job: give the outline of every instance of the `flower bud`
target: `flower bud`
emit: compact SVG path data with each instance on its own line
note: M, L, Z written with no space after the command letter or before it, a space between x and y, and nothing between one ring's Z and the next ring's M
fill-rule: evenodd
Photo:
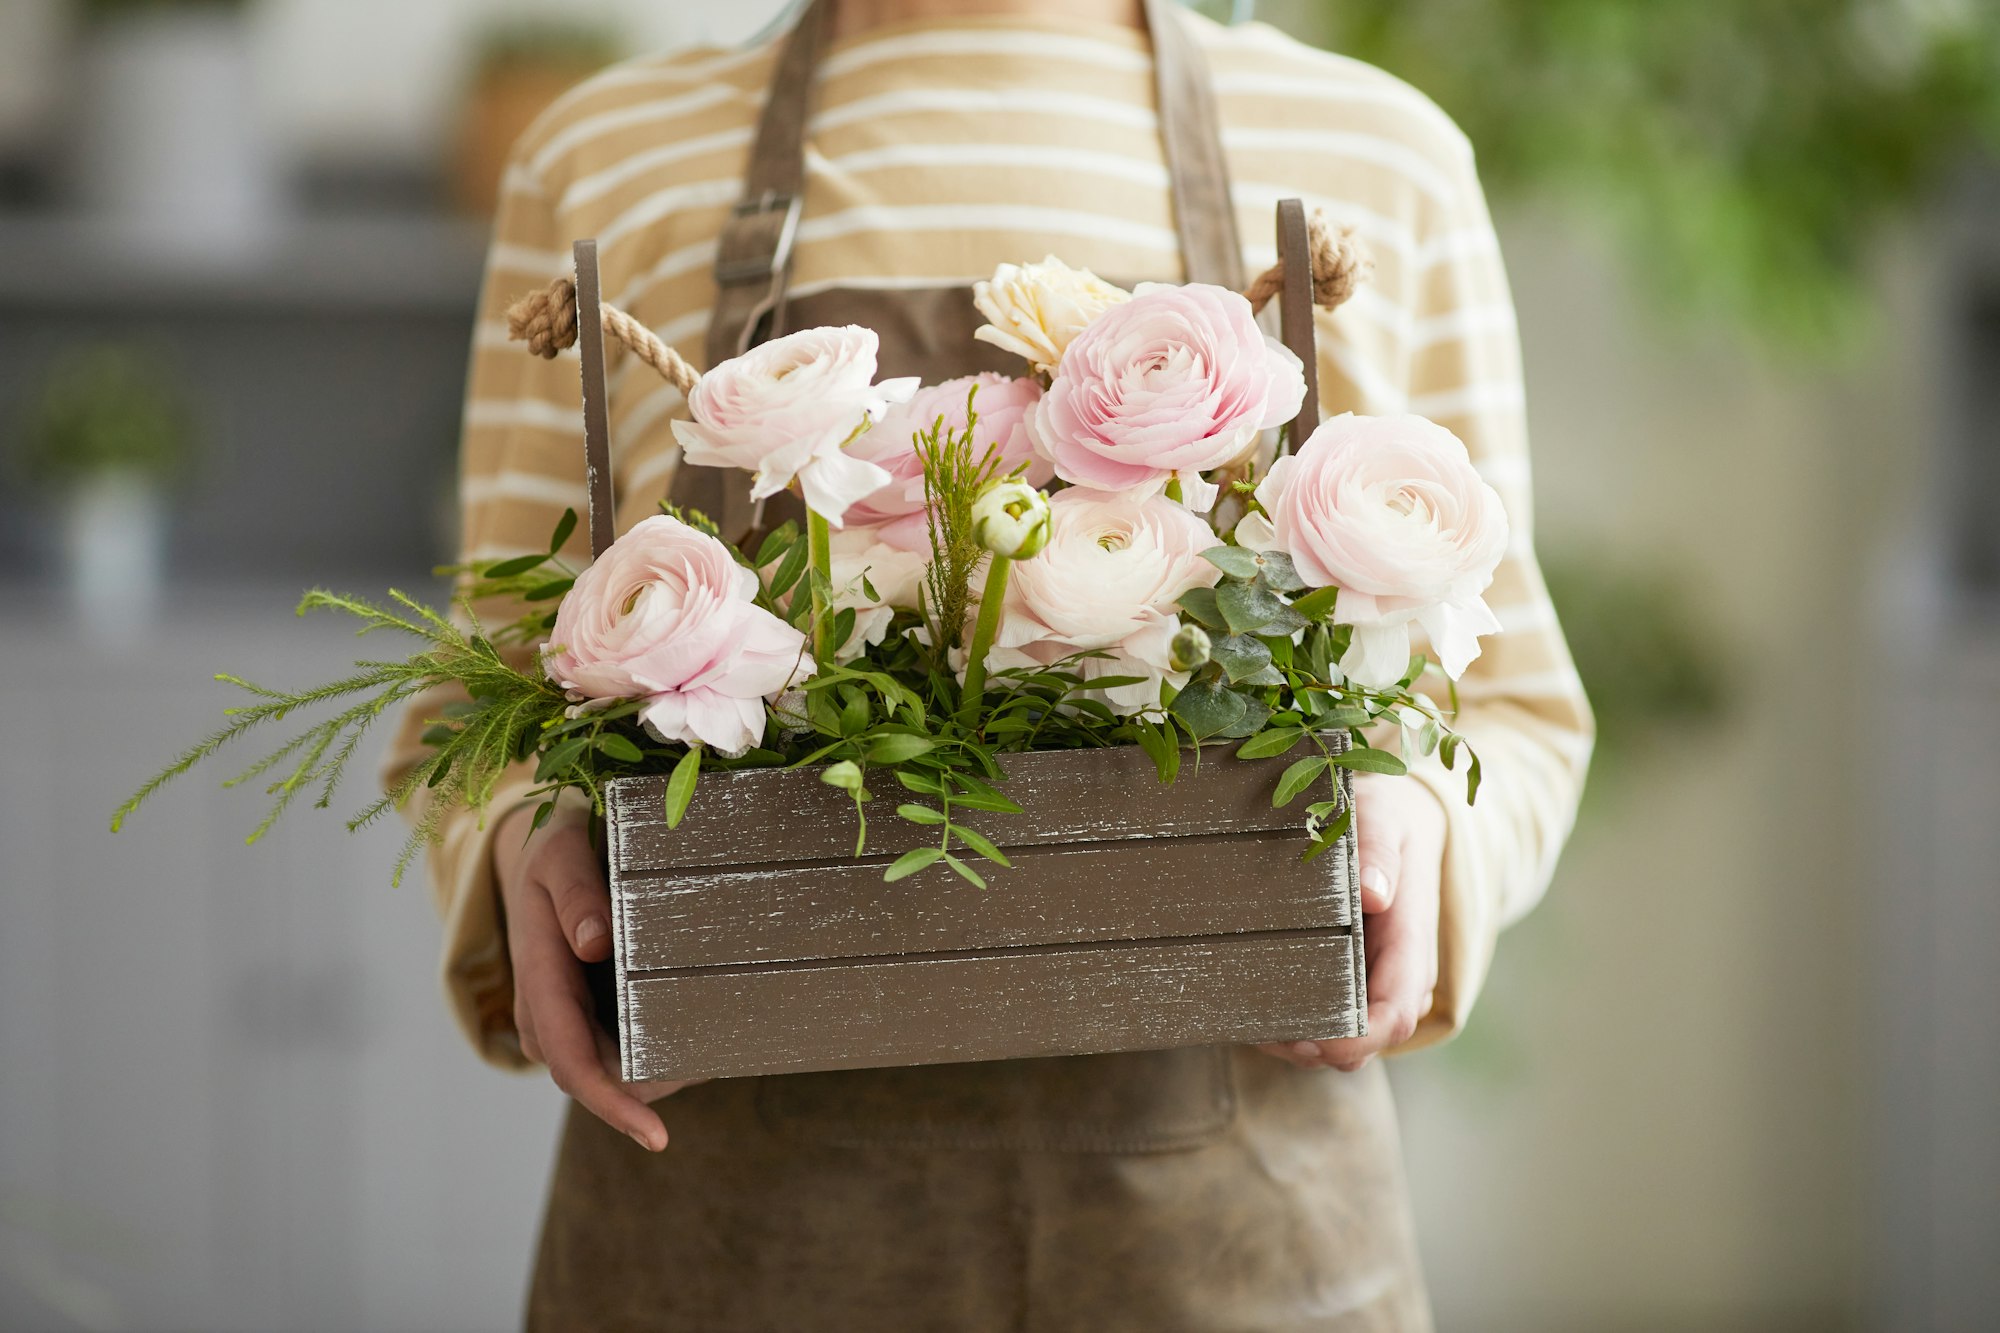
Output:
M1173 637L1169 646L1169 665L1173 671L1182 672L1196 670L1208 663L1211 657L1212 645L1210 636L1200 625L1185 623Z
M990 484L974 502L972 509L973 535L979 545L996 556L1016 560L1028 559L1040 553L1047 543L1050 535L1050 510L1048 498L1032 485L1020 480L1002 480Z

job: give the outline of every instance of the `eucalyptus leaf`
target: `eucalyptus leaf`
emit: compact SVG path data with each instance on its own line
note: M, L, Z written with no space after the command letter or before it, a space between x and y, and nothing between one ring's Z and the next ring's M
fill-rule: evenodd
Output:
M1257 553L1244 548L1225 544L1211 547L1201 552L1202 557L1226 574L1242 580L1254 579L1260 572L1260 563Z
M1248 708L1244 697L1216 681L1196 679L1182 689L1173 702L1172 711L1197 739L1215 735L1237 722Z
M1225 581L1214 590L1218 608L1227 628L1234 634L1249 634L1274 623L1290 609L1275 593L1254 584Z
M1306 587L1305 580L1299 575L1291 558L1283 552L1273 550L1256 552L1257 574L1265 586L1280 592L1291 592Z
M1239 696L1245 698L1245 710L1242 716L1216 734L1216 739L1239 740L1252 736L1265 727L1273 711L1269 705L1257 697Z
M1272 660L1270 649L1261 640L1246 634L1232 634L1216 639L1212 644L1211 659L1222 667L1232 683L1242 683L1246 678L1270 667ZM1283 683L1281 678L1275 683Z
M1217 591L1213 588L1197 587L1182 595L1178 604L1182 611L1207 628L1218 630L1226 630L1230 628L1219 607Z

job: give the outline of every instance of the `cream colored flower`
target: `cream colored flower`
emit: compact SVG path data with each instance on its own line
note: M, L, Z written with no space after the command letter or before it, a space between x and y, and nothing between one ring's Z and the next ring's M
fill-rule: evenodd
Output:
M1027 482L1019 480L1003 480L991 483L973 504L971 513L975 540L994 555L1013 560L1031 559L1046 546L1050 531L1050 507L1048 497Z
M974 301L989 322L975 331L975 338L1022 356L1038 371L1053 371L1071 341L1099 314L1130 299L1130 294L1086 270L1072 269L1051 255L1037 265L1000 264L991 280L975 284Z

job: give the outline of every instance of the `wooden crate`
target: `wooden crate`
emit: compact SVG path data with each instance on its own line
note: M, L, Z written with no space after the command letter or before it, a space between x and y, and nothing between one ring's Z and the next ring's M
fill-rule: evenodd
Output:
M706 773L679 829L664 824L665 777L619 779L606 789L617 1024L626 1080L735 1076L1358 1035L1363 1029L1365 994L1352 837L1306 864L1303 801L1277 810L1270 797L1290 758L1241 762L1218 750L1165 786L1142 751L1124 748L1009 755L1003 787L1024 811L969 820L1007 850L1014 868L993 867L983 892L939 866L890 885L882 867L928 833L875 805L870 856L852 858L856 824L850 800L809 769Z

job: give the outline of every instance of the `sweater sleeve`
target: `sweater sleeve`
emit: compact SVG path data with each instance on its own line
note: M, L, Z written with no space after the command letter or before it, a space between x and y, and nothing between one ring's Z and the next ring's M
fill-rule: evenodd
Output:
M539 183L518 157L507 172L483 283L462 428L460 470L461 562L488 562L545 549L565 508L585 511L585 492L579 373L575 349L545 362L506 338L506 308L516 299L570 269L566 238ZM443 924L442 979L454 1016L482 1057L505 1068L525 1067L513 1021L513 984L492 857L494 826L534 785L528 765L510 772L484 814L461 810L446 815L427 860L436 908ZM423 757L422 730L450 698L425 695L405 710L386 764L391 781ZM484 624L503 624L522 614L519 606L488 604L475 608ZM565 550L573 566L587 557L586 538L579 531ZM421 816L420 795L405 815ZM525 666L530 654L523 648L515 664Z
M1459 710L1453 725L1480 758L1483 778L1475 804L1467 805L1464 755L1451 773L1434 757L1413 763L1411 772L1437 795L1447 812L1440 929L1440 976L1432 1007L1408 1047L1433 1044L1462 1028L1485 978L1498 934L1539 902L1573 822L1595 734L1592 716L1536 560L1521 359L1515 315L1494 229L1467 150L1441 165L1438 188L1420 210L1415 253L1378 269L1389 289L1375 293L1403 311L1400 343L1377 360L1389 369L1373 383L1352 383L1356 360L1338 328L1322 330L1322 371L1375 411L1407 411L1430 418L1460 436L1478 470L1501 496L1510 522L1510 546L1485 597L1501 625L1458 683ZM1419 684L1444 708L1450 706L1443 683L1430 676Z

